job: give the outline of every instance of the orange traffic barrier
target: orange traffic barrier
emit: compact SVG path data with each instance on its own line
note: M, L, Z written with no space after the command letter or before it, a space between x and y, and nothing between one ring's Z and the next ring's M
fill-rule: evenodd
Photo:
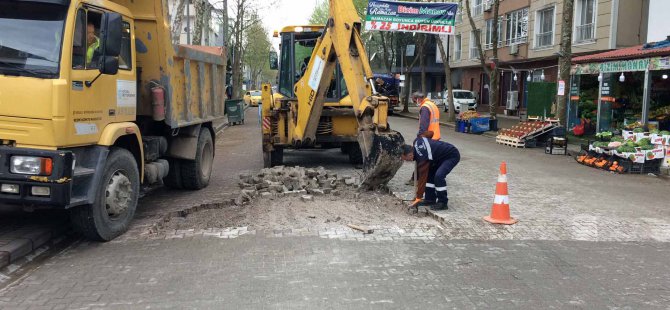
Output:
M500 173L496 187L494 202L492 208L491 215L484 217L485 221L495 224L500 224L511 225L517 223L517 220L510 216L509 197L507 179L507 167L505 162L502 162L500 168Z

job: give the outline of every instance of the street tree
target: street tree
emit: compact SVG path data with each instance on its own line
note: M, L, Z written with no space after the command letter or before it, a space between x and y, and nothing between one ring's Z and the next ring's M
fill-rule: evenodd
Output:
M565 95L557 95L557 116L564 127L567 123L566 110L566 97L569 96L571 83L569 83L570 75L572 52L571 45L572 39L573 17L574 0L564 0L563 7L563 12L561 26L561 43L559 55L559 80L564 81L565 85Z
M447 89L447 97L448 99L446 103L448 105L448 109L447 122L455 122L455 109L453 93L453 85L452 80L450 63L449 62L448 51L445 51L444 42L441 36L436 35L437 45L439 49L442 62L443 62L445 73L445 81ZM445 40L451 40L447 35Z
M472 13L472 9L470 5L470 0L464 0L467 16L473 32L476 35L470 40L474 40L478 51L478 58L483 71L489 76L490 85L489 90L489 111L491 119L495 119L497 114L498 97L499 89L498 47L498 43L499 39L498 35L499 23L499 8L500 0L492 0L493 9L492 24L492 56L493 68L491 68L487 65L486 56L483 50L481 40L481 29L477 29Z
M176 11L174 15L173 23L171 28L172 36L172 42L174 45L179 44L184 15L185 6L188 1L186 0L179 0L179 1L176 7Z
M272 80L273 72L270 68L268 58L269 53L273 49L272 44L269 38L267 29L260 23L255 23L248 28L245 33L245 46L244 63L249 71L252 85L257 88L259 87L261 82L268 82Z

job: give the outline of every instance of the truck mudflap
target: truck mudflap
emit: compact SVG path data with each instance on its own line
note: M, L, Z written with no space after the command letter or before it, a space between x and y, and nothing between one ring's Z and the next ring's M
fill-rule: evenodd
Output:
M398 170L402 165L401 152L401 147L404 143L404 139L400 133L395 131L391 131L384 133L380 133L369 135L364 131L359 133L359 143L364 155L363 167L364 173L361 185L361 188L368 190L373 190L386 185L395 175Z
M70 203L73 172L73 168L74 156L72 152L60 150L53 151L2 146L0 150L0 184L4 189L0 194L0 202L9 204L28 205L35 205L59 207L65 207ZM29 156L46 158L50 158L52 162L52 171L50 175L46 176L40 176L12 173L10 165L12 156Z

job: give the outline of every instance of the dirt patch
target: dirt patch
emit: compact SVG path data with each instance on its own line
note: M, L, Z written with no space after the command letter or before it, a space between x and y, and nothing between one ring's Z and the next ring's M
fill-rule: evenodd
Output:
M238 227L246 227L250 230L264 231L308 228L317 230L344 227L348 224L383 227L403 227L419 225L439 225L433 219L423 214L417 215L407 214L405 205L395 197L385 193L377 192L348 192L339 196L327 195L313 197L313 201L305 201L300 197L286 197L279 199L256 199L249 204L240 206L236 205L223 206L219 208L201 210L174 217L162 225L162 231Z

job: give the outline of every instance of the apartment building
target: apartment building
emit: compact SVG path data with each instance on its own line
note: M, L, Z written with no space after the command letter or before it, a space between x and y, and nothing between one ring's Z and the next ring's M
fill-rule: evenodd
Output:
M500 114L505 111L508 98L513 99L512 105L522 110L526 107L524 92L529 82L556 82L558 74L558 54L560 47L563 0L501 0L499 10L499 43L498 60L501 71L501 89L498 95L498 110ZM649 0L575 0L574 11L572 52L576 56L594 53L646 43L649 9ZM475 42L472 38L478 35L481 39L487 63L492 63L493 13L491 0L470 0L472 14L475 21L476 29L472 30L464 8L460 8L456 21L456 34L451 38L450 63L454 71L453 78L457 87L474 91L480 95L480 109L489 110L489 79L481 69Z

